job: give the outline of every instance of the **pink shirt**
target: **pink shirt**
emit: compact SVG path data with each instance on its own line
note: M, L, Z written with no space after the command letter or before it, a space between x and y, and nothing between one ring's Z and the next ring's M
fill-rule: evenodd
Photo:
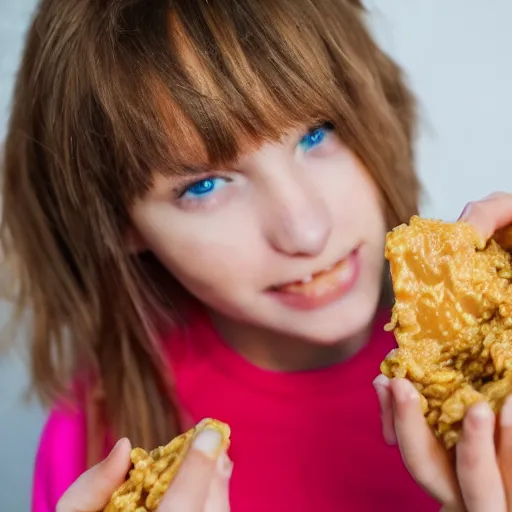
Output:
M295 373L277 373L256 368L226 346L216 333L206 315L199 313L186 329L174 332L168 340L179 400L194 421L207 417L215 417L230 424L233 433L230 455L236 465L231 484L232 512L341 512L393 511L438 512L440 507L419 488L404 468L397 448L386 446L382 439L377 399L371 382L379 372L380 361L394 345L394 337L381 328L388 315L379 315L370 342L355 356L349 360L326 369ZM85 420L83 411L72 412L57 408L51 413L43 433L36 463L32 512L53 512L60 496L85 469Z

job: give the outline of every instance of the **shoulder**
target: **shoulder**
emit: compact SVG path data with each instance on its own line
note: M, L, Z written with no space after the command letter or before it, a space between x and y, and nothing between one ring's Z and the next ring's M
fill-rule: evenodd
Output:
M55 406L51 411L47 419L41 435L35 462L32 501L32 512L53 512L61 496L86 468L86 421L84 409L80 406L61 403Z

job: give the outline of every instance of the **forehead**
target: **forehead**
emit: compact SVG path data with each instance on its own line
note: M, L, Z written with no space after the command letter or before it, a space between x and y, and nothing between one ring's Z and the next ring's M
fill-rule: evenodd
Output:
M279 140L286 132L299 126L325 119L328 102L317 91L307 90L312 77L306 76L307 70L303 70L304 77L296 76L287 83L276 67L279 63L269 63L269 41L262 41L255 47L263 54L258 55L244 46L244 35L238 33L232 23L224 23L211 12L205 18L205 33L200 38L191 22L183 19L174 11L168 14L169 40L173 62L168 71L175 71L174 76L161 74L157 77L153 88L168 143L168 149L177 166L191 164L200 166L224 164L259 148L263 142ZM328 77L322 77L325 70L322 57L317 55L317 75L314 80L329 83ZM294 41L282 40L281 45L295 45ZM288 58L293 58L292 52L288 52ZM299 67L305 63L299 62Z

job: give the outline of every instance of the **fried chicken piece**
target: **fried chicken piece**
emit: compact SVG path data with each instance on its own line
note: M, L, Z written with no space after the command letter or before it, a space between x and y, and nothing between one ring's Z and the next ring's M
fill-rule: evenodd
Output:
M397 377L409 379L420 392L423 411L428 422L447 448L452 448L459 439L462 420L470 405L483 400L488 401L495 412L499 412L505 398L512 390L512 276L511 257L494 239L484 242L469 224L463 222L449 223L424 219L414 216L409 225L398 226L387 235L385 255L389 261L395 298L391 320L385 329L393 330L398 345L381 364L381 372L390 378ZM511 240L510 232L500 231L501 240Z
M140 448L133 449L131 453L132 468L129 473L128 478L114 493L103 512L149 512L156 511L164 495L178 471L194 438L204 429L211 428L218 430L223 439L223 448L227 450L230 443L230 429L228 425L217 420L211 419L204 419L194 428L175 438L166 446L159 447L149 453Z

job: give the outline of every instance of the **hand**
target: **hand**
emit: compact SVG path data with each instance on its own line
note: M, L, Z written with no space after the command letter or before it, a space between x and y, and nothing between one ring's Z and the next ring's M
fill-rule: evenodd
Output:
M512 512L512 396L507 399L499 417L499 424L495 426L496 417L486 402L479 403L470 408L463 422L461 438L455 447L455 454L450 455L436 438L425 420L421 410L418 390L406 379L388 379L380 374L374 383L380 401L384 439L389 444L398 444L405 464L411 474L420 485L443 505L446 512L466 511L471 512ZM512 224L512 194L496 193L480 201L470 203L463 211L460 220L471 223L486 241L498 230Z
M214 429L205 429L195 439L179 471L163 499L157 512L229 512L229 481L231 474L232 464L225 452L217 455L221 444L220 434ZM57 505L56 512L97 512L106 506L113 492L122 484L131 465L130 458L131 445L127 439L121 439L106 459L83 474L65 493Z
M404 379L389 380L381 374L374 382L381 404L384 435L388 444L398 444L406 467L418 484L443 505L446 512L506 512L512 509L507 508L507 502L512 504L512 399L506 401L500 417L500 424L497 428L499 443L495 444L495 415L485 401L470 408L463 422L462 436L455 448L455 463L442 445L436 438L425 420L420 406L419 393L411 383Z
M474 226L478 233L486 240L493 236L496 232L512 224L512 194L503 192L495 192L481 200L468 203L460 216L459 220L467 222Z

